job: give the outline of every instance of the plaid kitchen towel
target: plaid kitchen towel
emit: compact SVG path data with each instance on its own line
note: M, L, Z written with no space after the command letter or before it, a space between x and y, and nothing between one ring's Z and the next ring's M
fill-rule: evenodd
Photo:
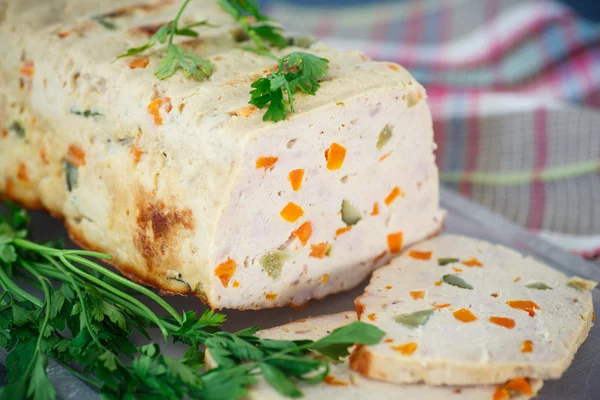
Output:
M433 114L435 135L438 145L437 156L442 182L554 242L591 259L600 259L600 25L584 20L561 3L541 0L489 0L354 2L349 7L326 2L305 4L299 1L265 1L268 12L294 34L312 34L341 49L359 49L375 59L396 61L406 67L428 90L428 101Z

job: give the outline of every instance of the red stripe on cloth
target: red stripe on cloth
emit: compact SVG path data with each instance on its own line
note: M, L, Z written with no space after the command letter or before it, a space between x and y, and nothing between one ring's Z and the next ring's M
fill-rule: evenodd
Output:
M480 120L478 116L479 94L475 93L468 97L468 108L466 122L466 144L465 142L466 151L462 154L465 154L465 160L464 173L467 177L472 172L476 171L477 167L479 154L480 130L479 124ZM459 189L462 194L470 197L472 192L472 185L470 181L462 180L459 186Z
M446 106L450 103L446 100L450 91L443 89L437 90L427 90L428 102L432 111L434 136L434 141L437 145L436 156L436 162L440 171L445 171L445 158L447 145L446 132L446 126L449 122L444 118L447 114Z
M363 50L368 53L370 57L376 60L380 60L384 59L386 55L385 48L385 44L387 43L389 35L389 31L392 21L391 17L383 15L377 18L375 25L374 23L370 35L370 40L369 47Z
M534 168L535 172L534 176L534 180L531 185L531 190L529 210L529 215L528 228L537 230L541 230L545 212L545 184L537 178L538 172L543 170L546 165L547 159L547 111L545 108L537 109L534 115Z
M408 12L409 15L406 22L407 26L406 31L407 33L404 41L403 46L399 46L399 54L397 58L402 60L401 64L402 64L406 67L414 65L413 59L417 58L415 45L420 42L423 30L422 29L424 22L423 3L419 2L413 2Z
M506 36L501 40L488 33L493 38L489 39L492 46L487 47L481 52L456 61L444 60L444 63L433 62L431 66L437 69L464 68L472 68L485 65L491 65L500 60L515 48L520 46L525 42L531 39L532 36L536 36L550 25L559 25L565 23L575 23L576 19L575 15L565 9L564 13L543 13L532 15L531 21L525 25L520 26ZM427 64L427 61L416 59L413 53L419 49L401 49L396 60L399 63L408 66ZM488 4L496 2L488 2Z

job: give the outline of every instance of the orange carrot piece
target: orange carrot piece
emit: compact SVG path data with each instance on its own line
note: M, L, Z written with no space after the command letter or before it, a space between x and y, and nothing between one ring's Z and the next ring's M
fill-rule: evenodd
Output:
M389 194L384 201L387 206L388 206L399 196L401 197L405 197L405 194L402 192L398 186L395 186Z
M347 382L338 380L334 377L330 375L329 375L327 376L326 376L323 382L329 385L338 386L348 386L348 384Z
M494 393L493 398L493 400L508 400L510 399L510 395L508 391L506 390L501 386L499 387L498 387Z
M388 235L387 238L388 246L389 250L392 254L396 254L400 252L402 246L403 240L403 233L401 232L396 232L398 233L393 233Z
M430 251L421 251L413 250L409 252L409 256L412 258L419 260L430 260L431 258L432 252Z
M424 299L425 295L425 292L421 290L419 291L410 291L409 294L413 300L415 300Z
M302 246L305 246L312 234L312 227L311 223L307 221L307 222L304 223L293 232L293 235L301 242Z
M388 290L392 289L392 286L389 285L384 287L386 288L384 289Z
M269 301L274 301L276 299L278 295L274 293L267 293L265 296L265 298Z
M29 78L33 78L35 73L35 67L33 62L31 61L24 61L21 65L19 69L19 73L23 76Z
M521 353L531 353L533 350L533 342L529 340L526 340L522 342L521 351Z
M332 143L328 150L326 150L325 155L326 160L327 164L327 169L332 170L337 170L341 168L343 164L346 154L346 148L342 146L337 143Z
M149 57L145 56L141 56L143 57L138 57L131 60L130 60L128 64L130 69L135 69L142 68L142 69L146 68L149 63Z
M49 164L49 161L46 149L47 148L43 147L40 150L40 157L43 163L45 164Z
M459 268L455 267L452 267L453 270L458 273L463 272L463 270Z
M522 377L517 377L507 382L503 387L506 390L510 392L514 392L523 394L528 395L532 395L533 391L529 382L526 378Z
M329 245L326 241L322 243L316 244L315 245L311 245L311 251L309 255L311 257L322 259L326 256Z
M531 318L532 317L535 316L535 309L539 310L540 308L535 302L528 300L509 300L511 301L507 301L507 305L512 308L521 310L527 312Z
M481 267L484 265L476 258L474 257L470 259L463 261L462 264L468 267Z
M234 280L232 284L232 287L237 288L241 285L240 284L239 281L235 280Z
M29 175L26 164L22 162L20 162L18 167L17 174L17 178L22 181L27 182L29 181Z
M232 114L236 116L247 118L257 111L257 107L250 105L249 105L233 112Z
M296 170L292 170L289 174L289 179L291 186L294 191L297 191L301 189L304 175L304 169L294 169Z
M406 356L410 356L411 355L416 351L418 347L417 343L413 342L410 342L403 345L395 346L390 346L393 350L397 351Z
M467 323L472 322L477 320L477 318L470 310L463 308L460 309L455 311L453 314L456 319L462 322Z
M280 213L281 217L287 221L292 223L296 221L304 215L304 212L302 208L293 202L289 202L282 210Z
M138 143L138 139L136 138L132 144L132 145L130 149L130 154L131 154L133 158L134 164L138 164L140 159L143 154L142 150L140 148Z
M70 145L68 148L66 158L73 166L77 167L86 166L86 157L85 153L79 146L75 145Z
M438 310L451 306L451 304L450 303L446 303L438 305L437 305L434 303L430 304L437 310Z
M374 321L376 320L376 314L374 313L372 313L367 316L369 320Z
M372 216L375 216L379 214L379 207L377 202L376 201L373 205L373 209L371 213Z
M436 286L441 286L442 285L442 281L437 281L433 284Z
M255 165L256 169L264 168L264 170L267 170L271 168L278 161L278 157L267 156L265 157L260 157L256 160L256 164Z
M497 325L504 327L508 329L513 329L516 324L514 320L512 318L491 316L489 319L489 321Z
M393 153L391 152L389 152L385 154L379 159L380 162L385 160L387 158Z
M328 274L324 274L322 277L321 281L322 283L326 283L327 282L329 278Z
M151 102L147 107L148 111L153 118L156 125L160 126L163 125L163 119L160 113L160 109L164 107L168 114L172 108L171 104L171 100L169 96L164 98L158 98Z
M342 234L351 230L352 226L345 226L347 227L340 228L336 230L335 236L336 238Z
M513 282L515 282L515 283L521 280L521 277L518 277L514 279Z
M227 287L229 282L235 271L237 266L236 262L232 259L228 259L228 260L218 265L215 269L215 274L221 281L224 287Z

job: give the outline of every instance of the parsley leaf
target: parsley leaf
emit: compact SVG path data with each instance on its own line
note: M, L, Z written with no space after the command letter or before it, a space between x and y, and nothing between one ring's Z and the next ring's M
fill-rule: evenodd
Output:
M257 376L261 376L281 395L291 397L303 396L296 384L300 381L321 383L329 372L328 360L348 356L348 348L354 344L375 344L384 334L375 327L358 322L336 330L322 340L270 340L257 337L258 327L250 327L234 333L220 331L225 315L209 310L199 315L191 310L180 314L154 292L107 269L92 260L110 258L104 254L80 250L64 250L60 243L39 244L27 239L26 223L29 219L21 208L10 206L7 217L0 212L0 242L3 249L10 247L11 256L0 259L0 343L7 351L7 385L0 389L0 400L18 398L38 400L53 400L57 396L45 369L50 358L67 367L80 378L99 389L101 397L105 399L161 398L168 399L200 398L210 400L240 399L247 394L248 387L257 383ZM164 336L188 346L182 358L172 358L162 354L158 343L152 341L145 328L158 328ZM203 372L203 354L200 350L201 344L210 351L212 358L219 366L215 369ZM43 299L32 296L19 285L25 279L41 290ZM138 332L149 341L145 346L136 347L130 338ZM146 304L147 300L155 303L168 315L159 317ZM296 87L284 76L275 80L274 86ZM146 298L142 303L133 293ZM314 358L314 352L326 357ZM267 82L269 92L273 80Z
M265 41L274 46L281 48L287 47L287 41L283 35L283 29L277 25L272 20L261 13L258 3L254 0L218 0L219 5L237 21L241 28L256 45L259 49L264 50L268 49Z
M301 52L292 52L281 59L278 71L267 77L260 78L252 83L251 99L248 103L262 109L269 103L269 107L263 117L265 121L270 120L276 122L286 119L287 115L287 109L284 99L284 91L286 92L290 111L294 113L294 104L293 95L299 90L310 95L315 95L320 86L319 81L327 74L329 66L328 60L309 53Z
M207 21L202 21L189 24L181 28L178 25L181 15L191 0L185 0L174 20L168 22L158 29L148 42L141 46L127 49L124 53L117 56L117 58L130 57L144 52L158 43L163 44L167 43L167 53L155 71L155 76L159 79L163 80L171 76L180 68L183 72L185 77L191 77L199 81L203 81L211 76L213 72L213 67L210 62L197 55L191 53L173 43L174 36L180 36L197 37L199 34L192 29L198 26L209 25Z

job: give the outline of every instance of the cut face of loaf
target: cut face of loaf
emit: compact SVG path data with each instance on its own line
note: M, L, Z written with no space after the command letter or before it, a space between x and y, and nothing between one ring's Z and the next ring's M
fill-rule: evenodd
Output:
M323 384L299 384L299 388L304 394L303 398L310 399L385 400L395 400L399 399L414 400L424 399L429 400L443 400L455 398L463 400L488 400L499 399L503 397L493 397L502 395L502 390L495 386L459 387L437 387L420 384L404 385L399 385L382 382L365 378L358 374L349 370L349 364L346 360L338 363L330 363L330 374ZM304 319L281 326L257 332L257 336L265 339L288 340L318 340L340 327L350 324L356 320L356 312L344 312L335 314ZM248 393L248 399L264 400L279 399L282 397L272 387L260 379L258 384L250 389ZM522 400L529 399L537 393L543 384L541 380L530 380L531 394L515 393L511 395L510 400ZM206 355L206 361L209 368L213 368L217 366L207 350Z
M375 345L358 348L354 351L352 368L368 377L396 383L424 382L431 384L487 384L500 383L521 376L542 379L558 379L569 366L579 346L587 336L593 320L593 308L591 290L596 284L577 278L568 278L562 273L531 258L504 247L462 236L445 235L415 245L389 264L375 272L363 295L355 301L360 320L375 325L386 332L388 340Z
M251 82L277 68L271 59L241 50L236 28L214 1L193 1L184 15L184 24L207 19L219 28L199 27L200 39L184 39L178 44L214 63L215 71L208 81L196 82L179 73L161 82L152 73L164 55L160 49L134 59L114 59L128 47L140 45L148 39L147 32L176 15L179 4L164 0L141 6L134 1L76 1L56 0L44 2L9 0L0 22L0 193L32 207L41 207L64 219L72 238L83 246L111 254L114 265L130 277L171 293L196 294L215 308L255 309L305 303L309 300L351 288L404 247L439 232L445 214L438 208L438 174L434 161L432 124L423 89L404 69L394 64L373 62L358 52L337 52L318 42L307 48L291 47L277 52L280 57L292 51L308 51L330 60L330 70L316 96L295 94L295 112L286 121L275 124L261 120L264 112L248 105ZM97 20L112 23L114 30Z

